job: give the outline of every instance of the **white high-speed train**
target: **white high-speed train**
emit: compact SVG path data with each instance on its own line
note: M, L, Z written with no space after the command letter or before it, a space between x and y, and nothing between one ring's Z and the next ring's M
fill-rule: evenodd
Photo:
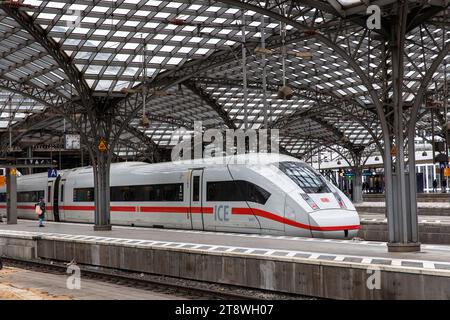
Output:
M113 164L111 168L111 224L124 225L249 233L302 236L309 237L351 238L356 236L360 225L359 217L350 200L337 188L304 162L289 156L268 154L250 154L217 158L154 164L131 162ZM25 175L18 178L18 215L22 218L36 219L34 205L42 196L47 204L47 219L68 222L94 222L94 187L92 167L85 167L61 171L58 178L49 180L46 174ZM0 192L0 212L5 212L5 187Z

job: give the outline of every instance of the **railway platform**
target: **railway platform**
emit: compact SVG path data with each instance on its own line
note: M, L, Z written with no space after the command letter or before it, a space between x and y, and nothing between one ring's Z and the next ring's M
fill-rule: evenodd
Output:
M450 245L450 216L443 216L421 215L418 217L419 235L420 243L437 244L443 244ZM366 240L373 241L387 241L388 237L387 224L387 219L384 214L374 213L365 213L360 215L361 227L359 231L358 236Z
M440 201L433 201L429 199L429 201L423 201L417 203L419 215L442 216L450 216L450 201L444 201L441 198ZM356 209L360 214L373 213L384 214L386 210L384 198L379 198L378 201L367 201L360 203L354 204Z
M38 228L35 222L21 220L18 225L0 225L0 254L7 257L32 260L41 259L56 261L75 261L79 264L163 275L213 283L231 284L240 286L315 297L338 299L450 299L450 246L440 245L422 245L422 251L414 253L388 253L385 242L301 238L282 236L270 236L177 230L124 227L115 226L112 231L100 233L93 231L92 225L67 223L63 224L48 222L45 228Z

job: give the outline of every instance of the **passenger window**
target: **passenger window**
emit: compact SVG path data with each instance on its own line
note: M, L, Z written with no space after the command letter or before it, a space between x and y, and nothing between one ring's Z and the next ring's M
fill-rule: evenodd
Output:
M200 176L194 176L193 183L193 201L197 202L200 201Z
M171 184L149 185L123 186L114 186L110 188L110 198L112 202L146 201L163 202L163 201L172 202L183 202L183 186L185 186L181 183L179 184Z
M48 186L48 193L47 202L50 203L51 199L51 186Z
M41 190L39 191L34 191L18 192L17 195L17 202L21 203L28 202L34 202L34 203L39 201L40 198L45 199L45 190Z
M207 201L231 201L229 202L245 201L257 203L261 204L265 204L269 198L271 194L267 191L260 187L254 184L247 181L238 180L236 181L227 181L207 182Z
M79 189L74 189L74 193L73 198L74 198L74 202L93 202L94 200L94 188L77 188Z

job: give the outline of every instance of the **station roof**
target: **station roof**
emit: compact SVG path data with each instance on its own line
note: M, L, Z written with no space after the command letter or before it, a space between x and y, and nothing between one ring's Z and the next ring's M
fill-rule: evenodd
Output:
M379 139L381 132L377 115L366 82L355 72L354 65L358 66L372 82L374 90L389 99L393 93L389 88L393 81L381 81L393 75L382 75L391 58L384 54L387 43L381 39L388 34L392 10L398 1L383 0L257 1L211 1L105 0L99 1L77 0L25 0L19 11L13 11L7 1L0 1L0 136L4 141L9 127L21 134L14 136L18 147L58 142L69 126L48 107L81 99L79 91L68 71L74 71L94 97L101 99L108 97L123 101L137 94L143 85L156 91L145 111L151 122L147 128L140 125L140 118L136 117L125 132L118 151L138 145L145 135L160 147L170 146L173 132L181 127L192 128L194 121L202 121L205 127L244 128L246 113L249 128L280 128L282 146L293 155L304 157L324 147L344 153L351 149L365 148ZM409 1L412 16L405 44L405 105L411 104L431 63L450 41L448 1ZM444 62L433 76L428 88L429 106L439 110L433 120L438 127L445 121L444 100L450 100L444 89L444 79L449 77L448 66ZM383 15L383 26L381 30L366 29L367 6L371 4L380 5ZM432 110L424 105L417 128L424 137L430 134ZM244 11L247 90L243 90L242 31ZM295 92L291 99L280 99L277 94L283 85L288 85ZM267 90L263 89L263 69L267 72ZM343 59L336 48L349 54L350 61ZM261 54L262 34L268 50Z

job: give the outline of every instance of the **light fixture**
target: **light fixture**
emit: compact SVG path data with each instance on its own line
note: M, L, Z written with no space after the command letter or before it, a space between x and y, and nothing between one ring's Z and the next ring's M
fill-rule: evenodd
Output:
M423 151L422 156L425 157L427 156L427 152L425 151Z
M307 51L297 51L299 52L293 51L288 51L287 54L299 58L307 60L309 60L313 58L313 54L311 52Z
M143 115L141 119L141 124L144 128L148 128L150 126L150 122L149 118L145 115Z
M285 85L283 86L282 86L278 92L278 98L281 99L285 100L289 100L293 97L294 93L294 91L289 86Z
M273 50L271 49L258 47L256 48L255 48L254 52L257 54L267 55L271 55L273 54Z
M379 161L380 160L378 156L376 156L375 159L375 161Z
M342 164L340 160L338 160L337 163L337 165L341 165Z

